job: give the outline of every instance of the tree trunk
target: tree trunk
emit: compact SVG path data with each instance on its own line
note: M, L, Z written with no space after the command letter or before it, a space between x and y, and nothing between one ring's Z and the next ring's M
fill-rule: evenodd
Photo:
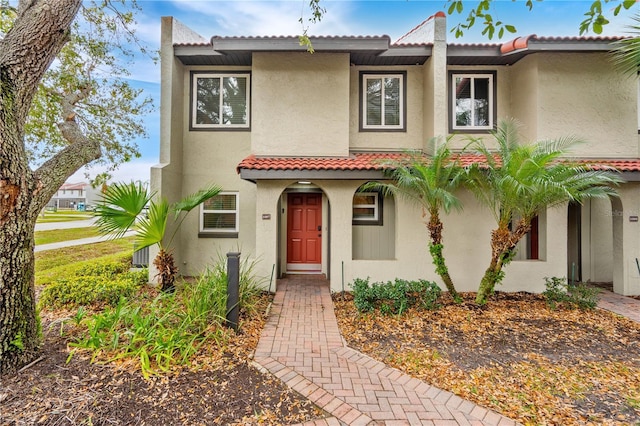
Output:
M33 359L39 345L40 327L36 312L34 281L34 229L37 215L61 184L82 165L100 156L99 145L82 138L76 123L72 122L61 126L62 132L73 143L34 172L29 167L24 144L24 127L34 94L43 75L66 41L70 25L81 4L81 0L34 0L19 2L18 15L11 30L0 41L0 374L11 370Z
M479 286L476 299L476 303L480 305L486 304L488 298L494 291L496 284L500 283L504 277L503 267L510 262L515 250L517 244L520 240L530 229L530 220L520 220L517 225L515 231L511 232L507 224L500 224L498 228L491 233L491 239L492 255L489 267L487 268Z
M499 264L498 259L492 256L490 264L481 280L478 290L476 299L476 303L480 305L486 304L488 297L492 295L500 275L502 271L502 267L497 265Z
M456 290L453 282L448 271L443 253L442 234L443 224L439 218L439 215L437 209L430 210L430 219L427 225L430 235L431 241L429 245L429 250L436 268L436 272L441 278L450 294L456 303L460 303L462 299Z
M173 292L175 289L175 277L178 271L172 253L168 252L161 248L153 262L158 271L157 278L158 276L161 286L161 291L166 292Z
M0 196L2 196L2 214L0 238L0 373L10 370L31 360L38 348L40 341L39 320L36 316L35 294L33 282L34 266L33 237L35 220L38 211L29 213L30 199L30 191L24 181L19 185L12 184L7 178L0 181ZM14 198L9 194L16 194Z

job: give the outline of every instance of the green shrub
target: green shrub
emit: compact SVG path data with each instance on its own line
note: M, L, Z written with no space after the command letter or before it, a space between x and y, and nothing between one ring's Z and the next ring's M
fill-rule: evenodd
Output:
M441 289L433 282L424 280L412 281L397 279L385 283L379 282L370 284L368 279L358 279L354 280L352 285L354 297L354 303L357 309L361 312L368 312L376 309L385 314L402 314L408 309L416 306L423 309L437 309L437 300L441 293Z
M106 303L112 305L118 302L121 297L128 297L134 294L147 280L148 273L146 269L132 272L129 271L130 258L119 257L100 260L83 262L68 268L66 276L55 280L45 287L40 298L40 303L44 306L79 305L86 305L94 303Z
M77 262L67 259L62 258L60 262L63 263L44 261L36 261L36 285L48 285L61 279L65 279L71 276L84 276L97 274L100 275L100 271L108 272L119 271L123 272L128 270L131 266L131 252L128 251L119 253L108 255L97 258ZM48 254L50 252L43 252L37 254Z
M586 310L596 309L598 303L600 290L599 288L586 285L585 283L580 282L575 285L570 286L571 302L576 305L579 309Z
M87 276L78 276L65 279L61 279L47 286L42 292L40 298L40 303L44 306L81 305L85 305L102 302L112 305L118 302L121 297L129 297L139 290L142 284L146 283L146 276L142 279L142 273L137 272L135 273L127 273L116 276L103 276L99 275Z
M542 293L545 298L547 305L552 309L556 309L558 304L565 303L569 301L569 295L567 289L567 282L566 278L550 277L545 277L545 284L546 290Z
M80 265L76 271L76 275L81 276L108 276L112 277L116 275L128 272L131 266L130 256L124 258L113 260L100 260L92 262L88 262Z
M564 306L571 309L577 308L584 310L594 309L597 306L600 289L592 287L580 282L574 285L569 285L566 278L550 277L545 277L545 285L546 289L543 293L547 304L551 309L555 309L559 306Z

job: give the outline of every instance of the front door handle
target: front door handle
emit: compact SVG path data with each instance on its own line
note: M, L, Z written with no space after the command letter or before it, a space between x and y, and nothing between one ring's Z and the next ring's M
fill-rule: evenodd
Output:
M321 225L318 225L317 227L317 231L321 231L322 229Z

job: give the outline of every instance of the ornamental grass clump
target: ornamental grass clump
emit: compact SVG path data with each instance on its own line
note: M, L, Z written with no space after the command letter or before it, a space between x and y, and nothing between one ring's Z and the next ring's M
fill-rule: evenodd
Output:
M92 351L92 361L99 360L103 361L128 360L137 363L144 377L169 371L176 366L188 365L204 344L224 346L233 335L223 326L225 322L227 293L227 279L225 262L219 261L194 282L179 286L175 293L160 293L150 301L121 298L117 305L84 321L85 331L82 337L70 345L78 350ZM257 299L261 293L259 286L260 282L253 273L255 262L245 261L241 264L240 297L240 312L253 313L256 309Z

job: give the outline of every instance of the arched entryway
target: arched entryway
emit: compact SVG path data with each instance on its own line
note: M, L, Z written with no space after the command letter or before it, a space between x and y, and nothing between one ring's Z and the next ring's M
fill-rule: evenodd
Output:
M278 265L279 275L292 274L324 274L329 276L329 204L327 196L320 187L309 181L299 181L288 186L282 193L278 201L280 216L279 224Z

